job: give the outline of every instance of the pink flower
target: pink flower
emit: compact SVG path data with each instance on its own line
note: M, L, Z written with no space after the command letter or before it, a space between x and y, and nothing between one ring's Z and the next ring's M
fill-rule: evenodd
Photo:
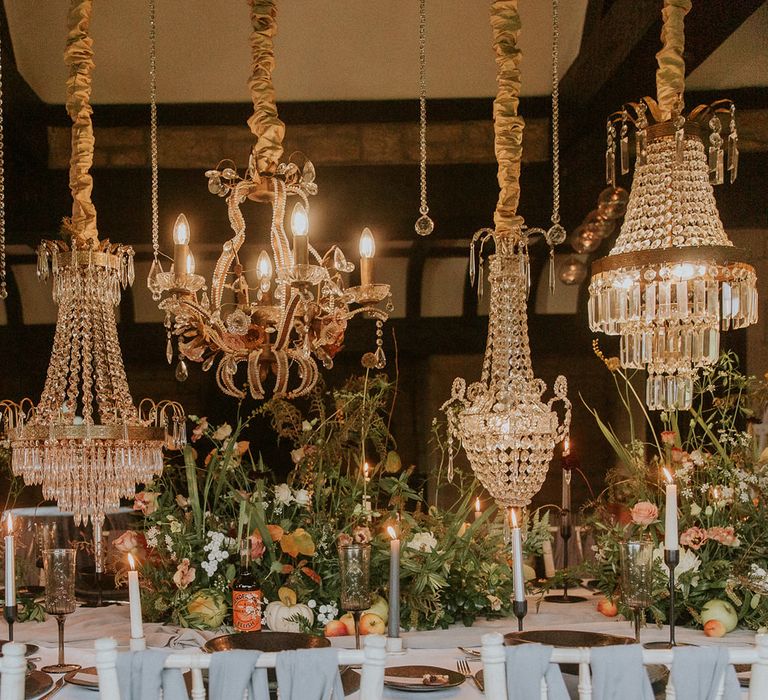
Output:
M672 446L675 442L675 431L662 431L660 435L661 440L662 444Z
M143 535L132 530L128 530L114 540L113 545L118 552L125 553L132 553L134 554L141 551L146 546L146 541Z
M658 507L649 501L641 501L636 503L630 511L633 522L639 525L647 526L657 521L658 519Z
M151 515L157 508L157 503L158 493L143 491L135 494L133 509L135 511L139 511L144 515Z
M190 567L190 562L188 558L184 558L178 566L176 571L173 576L173 580L179 590L184 590L195 579L196 571L195 567Z
M372 537L370 530L367 526L358 526L353 529L352 536L354 542L358 544L365 544L371 542Z
M737 547L741 544L739 539L736 535L734 529L731 525L727 527L712 527L707 530L707 534L709 538L723 545L731 547Z
M352 537L346 533L341 533L338 537L338 544L341 546L347 546L353 543Z
M250 553L252 561L261 559L266 549L262 538L258 530L254 530L250 538L251 549Z
M198 422L192 432L191 441L196 442L199 438L203 436L208 427L208 422L206 417L202 417Z
M697 550L708 540L708 532L705 530L694 526L683 532L680 536L680 544L691 548L692 549Z
M674 446L671 451L671 456L672 462L679 463L683 461L684 456L688 454L681 449Z

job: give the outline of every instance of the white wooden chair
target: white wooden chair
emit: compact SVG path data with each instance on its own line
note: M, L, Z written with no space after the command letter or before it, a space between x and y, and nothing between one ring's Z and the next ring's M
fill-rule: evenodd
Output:
M25 656L27 645L13 642L8 642L3 647L3 655L0 659L0 672L2 679L0 686L0 700L24 700L25 694L26 661Z
M483 665L486 700L508 700L506 677L506 655L502 636L496 632L483 635L481 653ZM748 697L752 700L768 700L768 634L756 635L756 647L729 648L730 663L751 665L751 679ZM590 668L590 649L585 647L577 648L562 648L554 647L551 658L552 662L578 664L579 668L578 693L579 700L592 700L592 688ZM651 650L643 649L643 664L648 665L672 665L674 650L655 649ZM673 700L676 692L670 681L666 689L666 700ZM542 679L541 700L547 700L548 695L546 684ZM718 698L723 696L722 680Z
M364 650L338 650L339 665L361 665L360 700L380 700L383 694L384 669L386 657L385 645L386 641L382 635L370 635L365 638ZM117 654L117 644L113 638L103 638L96 641L96 666L99 678L99 693L101 700L121 700L116 666ZM196 651L180 651L169 654L164 664L164 668L190 669L192 680L191 700L204 700L206 696L204 687L202 670L210 667L211 655ZM275 668L279 651L261 654L256 665L257 668ZM3 696L0 700L17 700L17 698Z

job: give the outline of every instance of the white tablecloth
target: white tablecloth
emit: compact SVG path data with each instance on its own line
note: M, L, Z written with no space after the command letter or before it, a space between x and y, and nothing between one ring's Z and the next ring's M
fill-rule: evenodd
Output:
M390 655L387 666L418 664L438 666L455 670L457 660L465 657L457 650L457 646L479 646L482 635L490 631L507 632L517 630L517 620L481 620L471 627L453 626L446 630L404 632L402 636L408 652L401 655ZM124 650L128 648L129 622L127 606L112 605L102 608L80 608L66 620L66 661L92 667L95 657L93 643L96 638L113 636ZM596 598L589 592L577 591L589 599L585 602L567 605L543 602L537 613L535 599L529 599L529 613L525 621L525 629L565 629L601 632L632 637L632 624L619 618L607 618L596 612ZM17 641L34 643L40 646L38 666L57 662L57 626L53 618L43 623L16 624L15 637ZM149 646L181 648L196 647L217 633L180 629L172 626L147 623L144 627ZM691 642L699 645L718 644L737 646L754 643L754 633L744 630L738 630L721 639L709 639L701 631L679 628L676 635L679 642ZM477 700L483 696L469 679L459 688L429 693L431 700ZM56 696L56 700L94 700L96 693L79 687L67 686ZM668 628L646 627L642 632L642 641L668 640ZM385 697L402 700L424 700L423 693L413 694L395 690L385 690ZM354 647L354 637L337 637L332 639L334 647ZM0 623L0 633L7 640L7 628L4 621ZM480 661L469 661L473 671L480 668ZM349 700L357 700L354 694Z

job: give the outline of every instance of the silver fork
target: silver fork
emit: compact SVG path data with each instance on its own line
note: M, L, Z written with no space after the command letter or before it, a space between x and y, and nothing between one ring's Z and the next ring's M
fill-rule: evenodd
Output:
M483 691L483 690L474 674L472 673L469 665L467 659L461 659L457 661L457 669L459 673L465 676L465 678L471 678L478 689L478 690Z

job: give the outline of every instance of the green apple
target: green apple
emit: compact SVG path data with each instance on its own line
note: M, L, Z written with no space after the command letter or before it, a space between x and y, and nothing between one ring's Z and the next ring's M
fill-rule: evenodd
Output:
M374 595L372 598L372 603L370 607L362 613L364 614L369 613L377 615L386 623L388 618L389 606L386 599L378 595Z
M718 599L714 599L707 602L703 607L701 611L701 618L703 625L712 620L717 620L724 625L726 632L730 632L734 630L738 623L738 615L734 607L730 602Z

